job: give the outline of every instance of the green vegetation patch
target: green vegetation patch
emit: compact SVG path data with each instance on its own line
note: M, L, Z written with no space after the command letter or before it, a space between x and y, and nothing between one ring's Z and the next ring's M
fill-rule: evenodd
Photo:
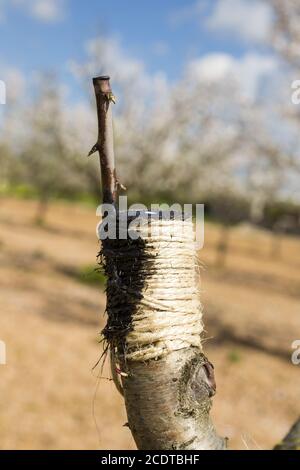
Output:
M85 284L97 287L98 286L104 286L106 283L106 277L101 268L94 265L85 265L79 268L75 268L68 266L64 266L59 269L63 274L73 278L74 279Z

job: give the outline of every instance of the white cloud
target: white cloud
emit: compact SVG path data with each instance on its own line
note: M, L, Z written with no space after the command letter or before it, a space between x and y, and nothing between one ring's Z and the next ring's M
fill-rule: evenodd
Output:
M65 0L11 0L12 5L25 11L25 12L38 20L45 22L55 22L60 20L64 17L65 9ZM4 5L8 3L7 0L2 0L2 4Z
M137 113L142 116L145 111L142 104L149 103L154 104L168 95L168 83L165 74L159 71L153 74L149 74L146 69L144 61L134 57L127 52L123 47L120 41L114 37L98 37L89 41L86 46L88 58L85 64L79 65L73 61L69 61L69 68L74 75L78 78L83 78L85 82L87 78L94 77L100 75L110 75L113 87L117 97L120 92L121 100L131 107L133 113Z
M94 74L101 73L105 74L108 73L117 80L121 81L125 80L129 82L143 75L144 71L144 63L136 58L130 56L122 47L119 40L117 38L107 37L98 37L88 42L86 47L90 60L89 64L92 69L94 69Z
M231 74L235 66L235 59L228 54L222 53L212 53L193 60L188 64L188 73L194 80L207 82L208 81L212 82L216 82L225 78L230 74Z
M63 2L60 0L33 0L31 9L33 16L44 21L50 22L60 20L63 15Z
M278 64L276 60L273 56L260 54L255 52L249 52L239 59L224 53L219 53L209 54L193 60L188 64L187 71L189 78L198 82L206 82L217 83L223 80L231 79L238 85L243 96L250 100L254 100L259 94L261 89L266 82L272 78L272 75L278 71Z
M267 39L270 33L272 24L272 10L266 3L260 0L218 0L212 11L211 15L207 18L205 23L207 28L212 31L223 31L227 33L241 37L248 41L263 41Z

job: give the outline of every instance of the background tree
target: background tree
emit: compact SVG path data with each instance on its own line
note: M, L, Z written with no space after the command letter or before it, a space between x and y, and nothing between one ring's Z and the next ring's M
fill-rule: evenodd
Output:
M84 188L84 178L80 172L75 171L74 165L70 166L69 164L71 157L66 145L63 132L63 121L62 100L57 82L52 75L47 75L42 77L39 83L37 94L32 105L28 110L26 118L26 123L27 133L25 141L19 155L23 170L23 181L25 182L36 191L39 201L36 217L36 222L41 223L44 221L49 201L53 196L60 195L66 195Z

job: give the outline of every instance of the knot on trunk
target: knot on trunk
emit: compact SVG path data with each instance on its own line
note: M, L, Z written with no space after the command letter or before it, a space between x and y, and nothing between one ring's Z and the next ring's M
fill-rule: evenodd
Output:
M204 413L208 413L211 407L211 398L216 392L216 384L214 376L214 367L203 353L197 352L190 360L185 363L182 369L178 390L179 390L179 413L186 415L193 416L201 415Z

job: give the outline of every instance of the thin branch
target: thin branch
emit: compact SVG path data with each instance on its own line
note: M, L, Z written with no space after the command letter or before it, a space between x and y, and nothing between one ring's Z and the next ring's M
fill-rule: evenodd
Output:
M116 175L113 136L113 129L111 103L116 102L110 86L110 78L107 76L101 76L93 79L93 83L95 92L98 118L98 141L90 151L89 156L99 150L102 183L103 203L108 203L115 204L117 199L117 190L118 184Z

